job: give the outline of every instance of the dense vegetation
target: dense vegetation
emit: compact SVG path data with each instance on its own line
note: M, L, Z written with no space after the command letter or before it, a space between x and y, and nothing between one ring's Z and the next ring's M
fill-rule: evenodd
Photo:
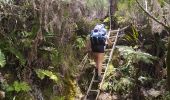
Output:
M5 94L5 100L76 100L74 99L80 100L85 93L89 84L92 68L89 64L91 63L90 57L84 66L79 65L84 56L88 50L86 46L87 38L90 31L96 23L100 22L101 20L105 22L109 29L109 3L111 3L112 27L114 29L121 27L129 26L126 30L121 33L122 34L118 41L117 48L115 52L107 74L106 80L103 87L106 93L102 93L100 97L103 100L111 98L123 100L129 99L138 100L156 100L166 100L170 99L168 89L170 82L170 47L168 43L168 37L170 33L170 1L166 0L110 0L110 2L106 0L0 0L0 99L4 98L4 92Z

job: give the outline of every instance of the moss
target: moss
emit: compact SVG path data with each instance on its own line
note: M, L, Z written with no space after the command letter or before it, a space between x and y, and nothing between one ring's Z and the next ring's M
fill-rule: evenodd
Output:
M71 77L67 77L66 79L65 77L65 83L66 83L65 88L65 92L64 96L65 94L65 99L68 100L74 100L74 98L76 95L76 89L75 82L71 79L69 78Z
M25 93L21 93L16 96L15 100L34 100L34 99L31 95L30 93L26 92Z

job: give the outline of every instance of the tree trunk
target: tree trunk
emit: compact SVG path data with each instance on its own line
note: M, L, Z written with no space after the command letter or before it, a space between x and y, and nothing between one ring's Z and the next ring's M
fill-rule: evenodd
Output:
M167 84L169 92L170 90L170 39L169 37L168 46L168 50L166 62L167 66L167 77L168 75L167 79L168 83Z
M117 0L110 0L110 17L111 23L110 21L111 26L110 24L111 29L115 29L116 27L116 22L114 18L114 14L117 8Z

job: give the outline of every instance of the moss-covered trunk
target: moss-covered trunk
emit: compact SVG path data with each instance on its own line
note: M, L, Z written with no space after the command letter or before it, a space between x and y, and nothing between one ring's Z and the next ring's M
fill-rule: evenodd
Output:
M168 79L167 77L168 84L168 88L170 92L170 39L169 37L168 44L168 50L166 62L167 64L167 71Z

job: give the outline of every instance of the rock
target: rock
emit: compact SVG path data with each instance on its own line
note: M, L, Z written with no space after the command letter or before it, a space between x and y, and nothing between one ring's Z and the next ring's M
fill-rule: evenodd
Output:
M99 97L99 100L115 100L111 98L113 97L108 93L101 93Z
M118 100L118 96L114 94L112 96L112 100Z
M0 91L0 100L4 99L5 97L5 92L4 91Z
M149 95L153 96L154 97L159 97L157 96L161 95L161 91L158 91L152 88L153 89L151 89L147 91Z

